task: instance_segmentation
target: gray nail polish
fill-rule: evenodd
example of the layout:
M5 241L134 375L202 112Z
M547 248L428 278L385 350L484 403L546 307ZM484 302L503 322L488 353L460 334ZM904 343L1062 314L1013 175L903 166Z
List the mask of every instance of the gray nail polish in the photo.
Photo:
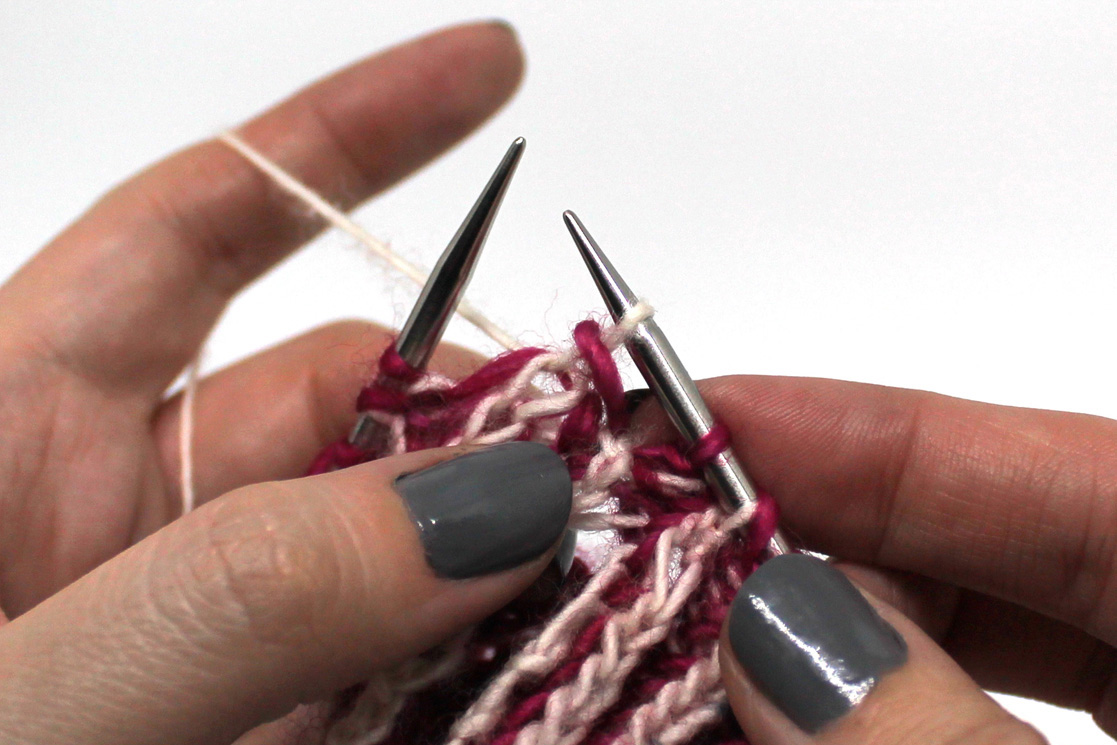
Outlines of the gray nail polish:
M883 674L900 666L907 660L907 644L894 628L882 619L847 578L821 560L799 554L787 554L770 559L745 581L731 606L728 639L737 658L765 695L802 729L812 734L854 708L874 686Z
M431 568L442 577L461 579L493 573L518 566L545 553L563 534L572 505L572 483L563 460L546 446L538 443L513 442L470 453L397 479L395 485L416 524Z

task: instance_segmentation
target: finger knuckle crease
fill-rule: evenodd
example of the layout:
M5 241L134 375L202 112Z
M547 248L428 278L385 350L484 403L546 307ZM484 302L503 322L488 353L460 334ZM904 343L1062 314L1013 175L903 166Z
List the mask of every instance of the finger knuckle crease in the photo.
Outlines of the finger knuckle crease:
M330 600L331 593L338 585L339 568L337 558L328 546L310 538L314 533L305 529L306 518L296 506L276 508L274 499L266 507L251 499L238 504L232 500L226 508L218 510L207 534L207 557L201 570L207 574L214 594L208 601L222 608L253 642L263 645L300 649L316 647L322 643L327 610L337 605Z

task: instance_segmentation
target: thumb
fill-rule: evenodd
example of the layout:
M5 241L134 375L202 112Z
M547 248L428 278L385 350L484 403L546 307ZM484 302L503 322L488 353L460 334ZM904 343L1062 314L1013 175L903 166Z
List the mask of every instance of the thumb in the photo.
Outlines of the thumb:
M733 603L723 631L720 652L722 672L730 704L752 745L906 745L915 741L924 745L1041 745L1046 742L1040 734L1002 709L909 619L877 599L863 595L844 574L828 564L807 555L786 555L772 558L745 581Z
M563 461L544 445L516 442L476 451L434 450L403 455L320 476L251 486L225 495L158 532L0 629L0 740L42 743L226 742L255 725L362 680L375 671L420 653L497 610L531 584L564 531L571 507L571 482Z

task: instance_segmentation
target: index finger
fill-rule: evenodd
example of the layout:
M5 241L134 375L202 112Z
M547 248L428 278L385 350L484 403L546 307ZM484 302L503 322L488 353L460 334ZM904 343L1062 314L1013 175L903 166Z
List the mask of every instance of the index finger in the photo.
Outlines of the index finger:
M830 380L736 376L706 381L700 386L716 416L731 429L734 446L752 477L780 503L785 528L816 550L849 559L913 572L998 597L1073 624L1112 643L1117 639L1117 589L1113 584L1117 537L1117 423L1100 417L990 405L923 392Z
M323 227L292 208L291 199L226 144L210 140L169 157L112 191L0 289L0 325L13 331L7 358L38 358L114 394L139 395L153 405L194 353L229 297ZM493 113L514 92L523 64L514 33L504 23L482 23L456 27L429 35L358 63L314 85L244 125L239 132L245 140L328 199L346 208L395 182L453 144Z

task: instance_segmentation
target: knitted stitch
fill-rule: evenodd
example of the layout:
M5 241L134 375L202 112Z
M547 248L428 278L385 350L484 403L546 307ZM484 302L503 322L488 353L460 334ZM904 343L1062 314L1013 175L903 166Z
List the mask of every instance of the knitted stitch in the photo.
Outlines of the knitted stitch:
M332 745L581 745L664 745L745 742L731 715L726 714L717 655L719 630L738 587L762 559L777 522L776 508L769 496L731 515L721 509L700 475L702 466L730 446L728 431L719 425L693 447L648 444L629 428L630 411L613 354L653 310L642 303L617 324L604 328L591 319L578 324L567 349L523 348L501 354L461 381L410 368L390 346L382 355L375 380L361 391L356 408L379 423L381 437L368 452L341 440L323 450L309 471L321 473L384 456L433 447L526 440L544 442L563 456L575 484L571 527L610 536L597 553L582 548L565 582L543 580L524 596L459 639L337 696L328 715L323 741Z

